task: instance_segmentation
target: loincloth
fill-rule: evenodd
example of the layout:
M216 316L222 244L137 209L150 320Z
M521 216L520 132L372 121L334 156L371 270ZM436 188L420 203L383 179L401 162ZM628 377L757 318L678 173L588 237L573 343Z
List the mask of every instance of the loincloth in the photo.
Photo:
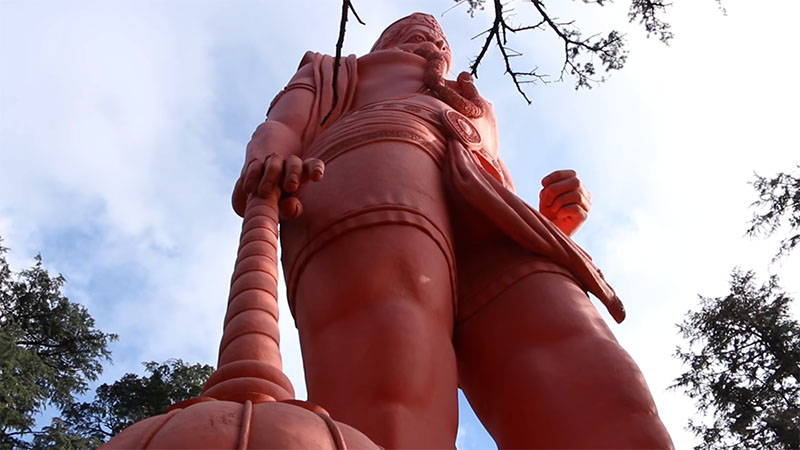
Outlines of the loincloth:
M300 195L305 211L301 217L281 225L282 255L290 307L295 312L295 299L304 268L319 250L338 237L361 228L385 225L402 225L416 228L432 239L440 250L448 266L456 321L464 320L525 275L536 272L552 272L571 277L568 270L518 245L457 197L445 176L447 143L440 121L441 106L431 97L416 96L409 98L371 104L345 115L318 137L303 156L322 159L326 165L326 174L321 182L308 185ZM478 233L459 231L465 227Z

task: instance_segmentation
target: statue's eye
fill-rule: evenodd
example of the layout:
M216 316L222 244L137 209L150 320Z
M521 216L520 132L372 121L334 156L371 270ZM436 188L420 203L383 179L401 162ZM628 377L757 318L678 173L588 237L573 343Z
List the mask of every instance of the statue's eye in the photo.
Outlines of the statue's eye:
M413 37L413 39L414 41L419 43L425 41L425 37L419 34L418 34Z

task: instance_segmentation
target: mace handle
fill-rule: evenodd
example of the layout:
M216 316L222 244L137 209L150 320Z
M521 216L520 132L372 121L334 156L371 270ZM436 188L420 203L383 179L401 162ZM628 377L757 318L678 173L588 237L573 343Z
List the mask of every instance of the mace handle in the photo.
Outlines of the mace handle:
M283 372L279 343L277 290L278 278L277 252L278 246L278 199L281 191L276 189L265 197L251 194L248 199L243 222L237 257L232 278L219 353L218 368L209 379L204 388L203 395L223 400L239 401L250 400L254 402L295 398L292 384Z

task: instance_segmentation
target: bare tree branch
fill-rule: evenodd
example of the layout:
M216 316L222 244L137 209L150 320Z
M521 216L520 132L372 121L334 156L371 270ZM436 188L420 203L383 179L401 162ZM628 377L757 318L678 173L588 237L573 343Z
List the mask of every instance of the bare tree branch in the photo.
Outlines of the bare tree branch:
M606 74L611 71L622 69L626 61L628 52L625 46L625 36L616 30L584 38L573 21L560 22L545 9L545 0L525 0L533 5L541 19L536 24L516 26L509 23L510 1L492 0L494 19L491 27L473 38L486 35L481 48L470 64L470 73L477 78L478 68L483 62L489 48L494 41L504 60L505 71L527 103L532 103L522 89L523 84L547 83L551 82L550 75L539 73L538 67L528 71L515 71L510 58L523 55L508 46L508 32L513 34L534 30L551 31L563 44L564 59L557 81L563 81L567 74L576 78L575 89L590 88L606 79L601 73ZM661 42L668 44L673 37L670 25L660 17L672 3L664 0L631 0L628 16L629 22L637 22L645 27L648 37L655 34ZM358 22L364 24L350 0L343 0L339 32L334 63L333 86L333 103L331 109L322 121L324 125L338 104L338 74L349 12L352 12ZM474 16L475 12L485 9L486 0L454 0L457 6L467 2L469 15ZM612 0L581 0L585 4L604 6ZM722 0L715 0L723 11ZM594 57L600 58L599 64L595 64Z
M350 0L342 0L342 11L341 15L338 40L337 41L334 62L334 67L332 84L333 92L333 101L329 111L321 122L320 126L324 125L330 117L338 103L339 98L338 87L338 79L341 56L346 30L346 25L348 18L348 12L351 11L361 25L365 25L356 12Z
M502 5L499 11L495 8L495 18L492 27L486 30L473 38L473 39L483 34L488 34L480 51L470 65L470 73L477 78L478 76L477 70L483 59L492 41L497 34L503 19L502 16Z
M477 69L482 62L490 45L494 41L503 57L505 68L505 73L509 75L518 91L528 104L532 103L522 88L522 84L529 84L539 82L548 83L547 76L537 73L538 68L525 72L515 71L511 64L510 57L523 56L521 52L514 50L507 46L508 40L507 32L513 33L541 28L545 21L541 21L537 24L523 27L511 27L506 21L504 6L501 0L493 0L495 17L492 26L481 34L487 34L480 51L470 65L470 72L473 76L478 77ZM470 13L483 5L470 1Z
M366 24L358 15L351 2L348 1L349 10L352 12L358 22L362 25L366 25Z
M470 64L470 72L477 77L478 68L483 61L492 42L496 43L505 63L506 73L510 75L517 89L530 104L527 96L522 92L521 85L539 82L546 83L550 82L548 75L539 73L537 68L527 72L514 71L510 58L514 56L521 56L520 52L513 51L508 45L508 32L515 33L533 30L551 31L562 42L564 59L560 73L556 81L563 81L567 74L576 78L575 88L589 88L598 83L605 81L606 77L597 74L621 69L625 64L628 52L625 47L625 35L615 30L602 34L596 34L585 38L573 21L560 21L546 10L545 0L526 0L534 6L541 19L535 24L516 26L510 24L508 2L493 0L494 20L491 27L475 37L486 35L483 43L477 55ZM631 22L639 21L645 28L649 36L653 34L657 35L662 42L668 44L673 36L669 24L661 20L661 16L671 4L661 0L632 0L627 19ZM468 1L469 8L468 12L472 17L476 10L485 9L486 0L453 0L458 4ZM586 4L606 5L611 0L581 0ZM596 57L600 59L599 65L592 60ZM721 0L716 0L721 6Z

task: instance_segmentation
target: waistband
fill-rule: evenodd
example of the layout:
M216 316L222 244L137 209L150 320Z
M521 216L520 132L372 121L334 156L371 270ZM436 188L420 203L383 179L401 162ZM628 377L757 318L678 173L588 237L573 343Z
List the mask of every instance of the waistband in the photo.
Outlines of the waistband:
M318 158L328 164L347 151L372 142L381 141L400 141L414 145L428 154L441 169L444 165L447 139L440 121L440 111L435 108L437 100L426 96L417 95L409 98L384 101L369 104L350 112L339 120L315 140L305 152L305 158Z

